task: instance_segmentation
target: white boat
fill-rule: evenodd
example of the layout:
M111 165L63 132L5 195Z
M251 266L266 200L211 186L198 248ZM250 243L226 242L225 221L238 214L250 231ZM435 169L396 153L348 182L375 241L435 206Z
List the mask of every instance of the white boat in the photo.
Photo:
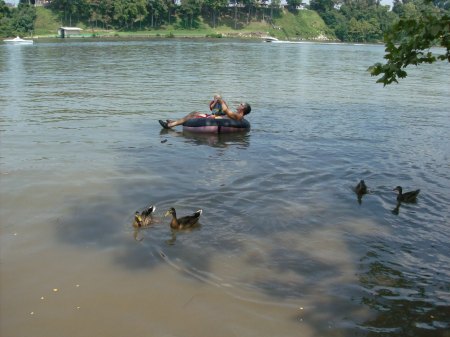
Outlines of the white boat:
M16 38L12 39L8 39L2 40L6 43L19 44L33 44L33 40L27 40L23 39L18 36Z
M279 42L279 40L277 38L269 36L265 36L267 37L262 37L262 39L266 42Z

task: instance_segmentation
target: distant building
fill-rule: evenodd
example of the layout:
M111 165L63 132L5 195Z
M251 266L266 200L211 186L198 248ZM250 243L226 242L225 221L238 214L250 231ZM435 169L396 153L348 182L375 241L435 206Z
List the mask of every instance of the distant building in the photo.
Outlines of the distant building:
M49 0L29 0L28 3L28 4L36 6L45 6L49 5L51 1ZM6 0L5 2L7 7L17 7L19 3L19 0Z
M50 0L35 0L35 6L46 6L50 5Z
M81 36L81 33L82 29L77 27L60 27L58 30L58 36L62 38L68 38L72 36L74 37Z
M229 0L228 8L229 7L245 7L243 0ZM264 7L268 7L272 4L272 0L257 0L256 2L259 6ZM306 1L308 2L303 2L296 7L297 9L301 10L306 9L309 3L309 0ZM279 4L280 8L287 7L288 7L288 5L287 0L281 0Z

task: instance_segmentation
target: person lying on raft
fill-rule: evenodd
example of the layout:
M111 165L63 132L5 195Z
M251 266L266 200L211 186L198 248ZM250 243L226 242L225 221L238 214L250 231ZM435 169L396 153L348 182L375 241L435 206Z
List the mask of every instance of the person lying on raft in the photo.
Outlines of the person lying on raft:
M241 121L245 116L251 112L251 106L247 103L242 103L238 105L235 112L231 111L226 103L220 97L219 102L222 106L222 110L225 115L227 115L223 117ZM204 114L200 112L195 111L177 120L166 120L168 121L159 120L160 125L165 129L169 129L174 127L178 125L181 125L187 121L194 118L224 118L221 116L216 116L208 114Z

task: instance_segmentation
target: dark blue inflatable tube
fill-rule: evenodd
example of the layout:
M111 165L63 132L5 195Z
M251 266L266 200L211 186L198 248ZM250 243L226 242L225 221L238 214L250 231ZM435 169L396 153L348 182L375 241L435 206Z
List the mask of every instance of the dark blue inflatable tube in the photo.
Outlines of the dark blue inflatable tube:
M239 121L231 119L225 118L194 118L187 121L183 124L183 130L185 131L203 133L223 133L244 132L250 130L250 124L247 120L243 119Z

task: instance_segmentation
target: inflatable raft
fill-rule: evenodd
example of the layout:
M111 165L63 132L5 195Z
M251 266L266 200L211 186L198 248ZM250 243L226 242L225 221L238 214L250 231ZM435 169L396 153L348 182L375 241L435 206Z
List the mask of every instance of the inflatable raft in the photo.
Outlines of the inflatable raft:
M194 118L187 121L183 124L183 131L203 133L224 133L245 132L250 130L250 124L245 118L239 121L231 119L225 118Z

